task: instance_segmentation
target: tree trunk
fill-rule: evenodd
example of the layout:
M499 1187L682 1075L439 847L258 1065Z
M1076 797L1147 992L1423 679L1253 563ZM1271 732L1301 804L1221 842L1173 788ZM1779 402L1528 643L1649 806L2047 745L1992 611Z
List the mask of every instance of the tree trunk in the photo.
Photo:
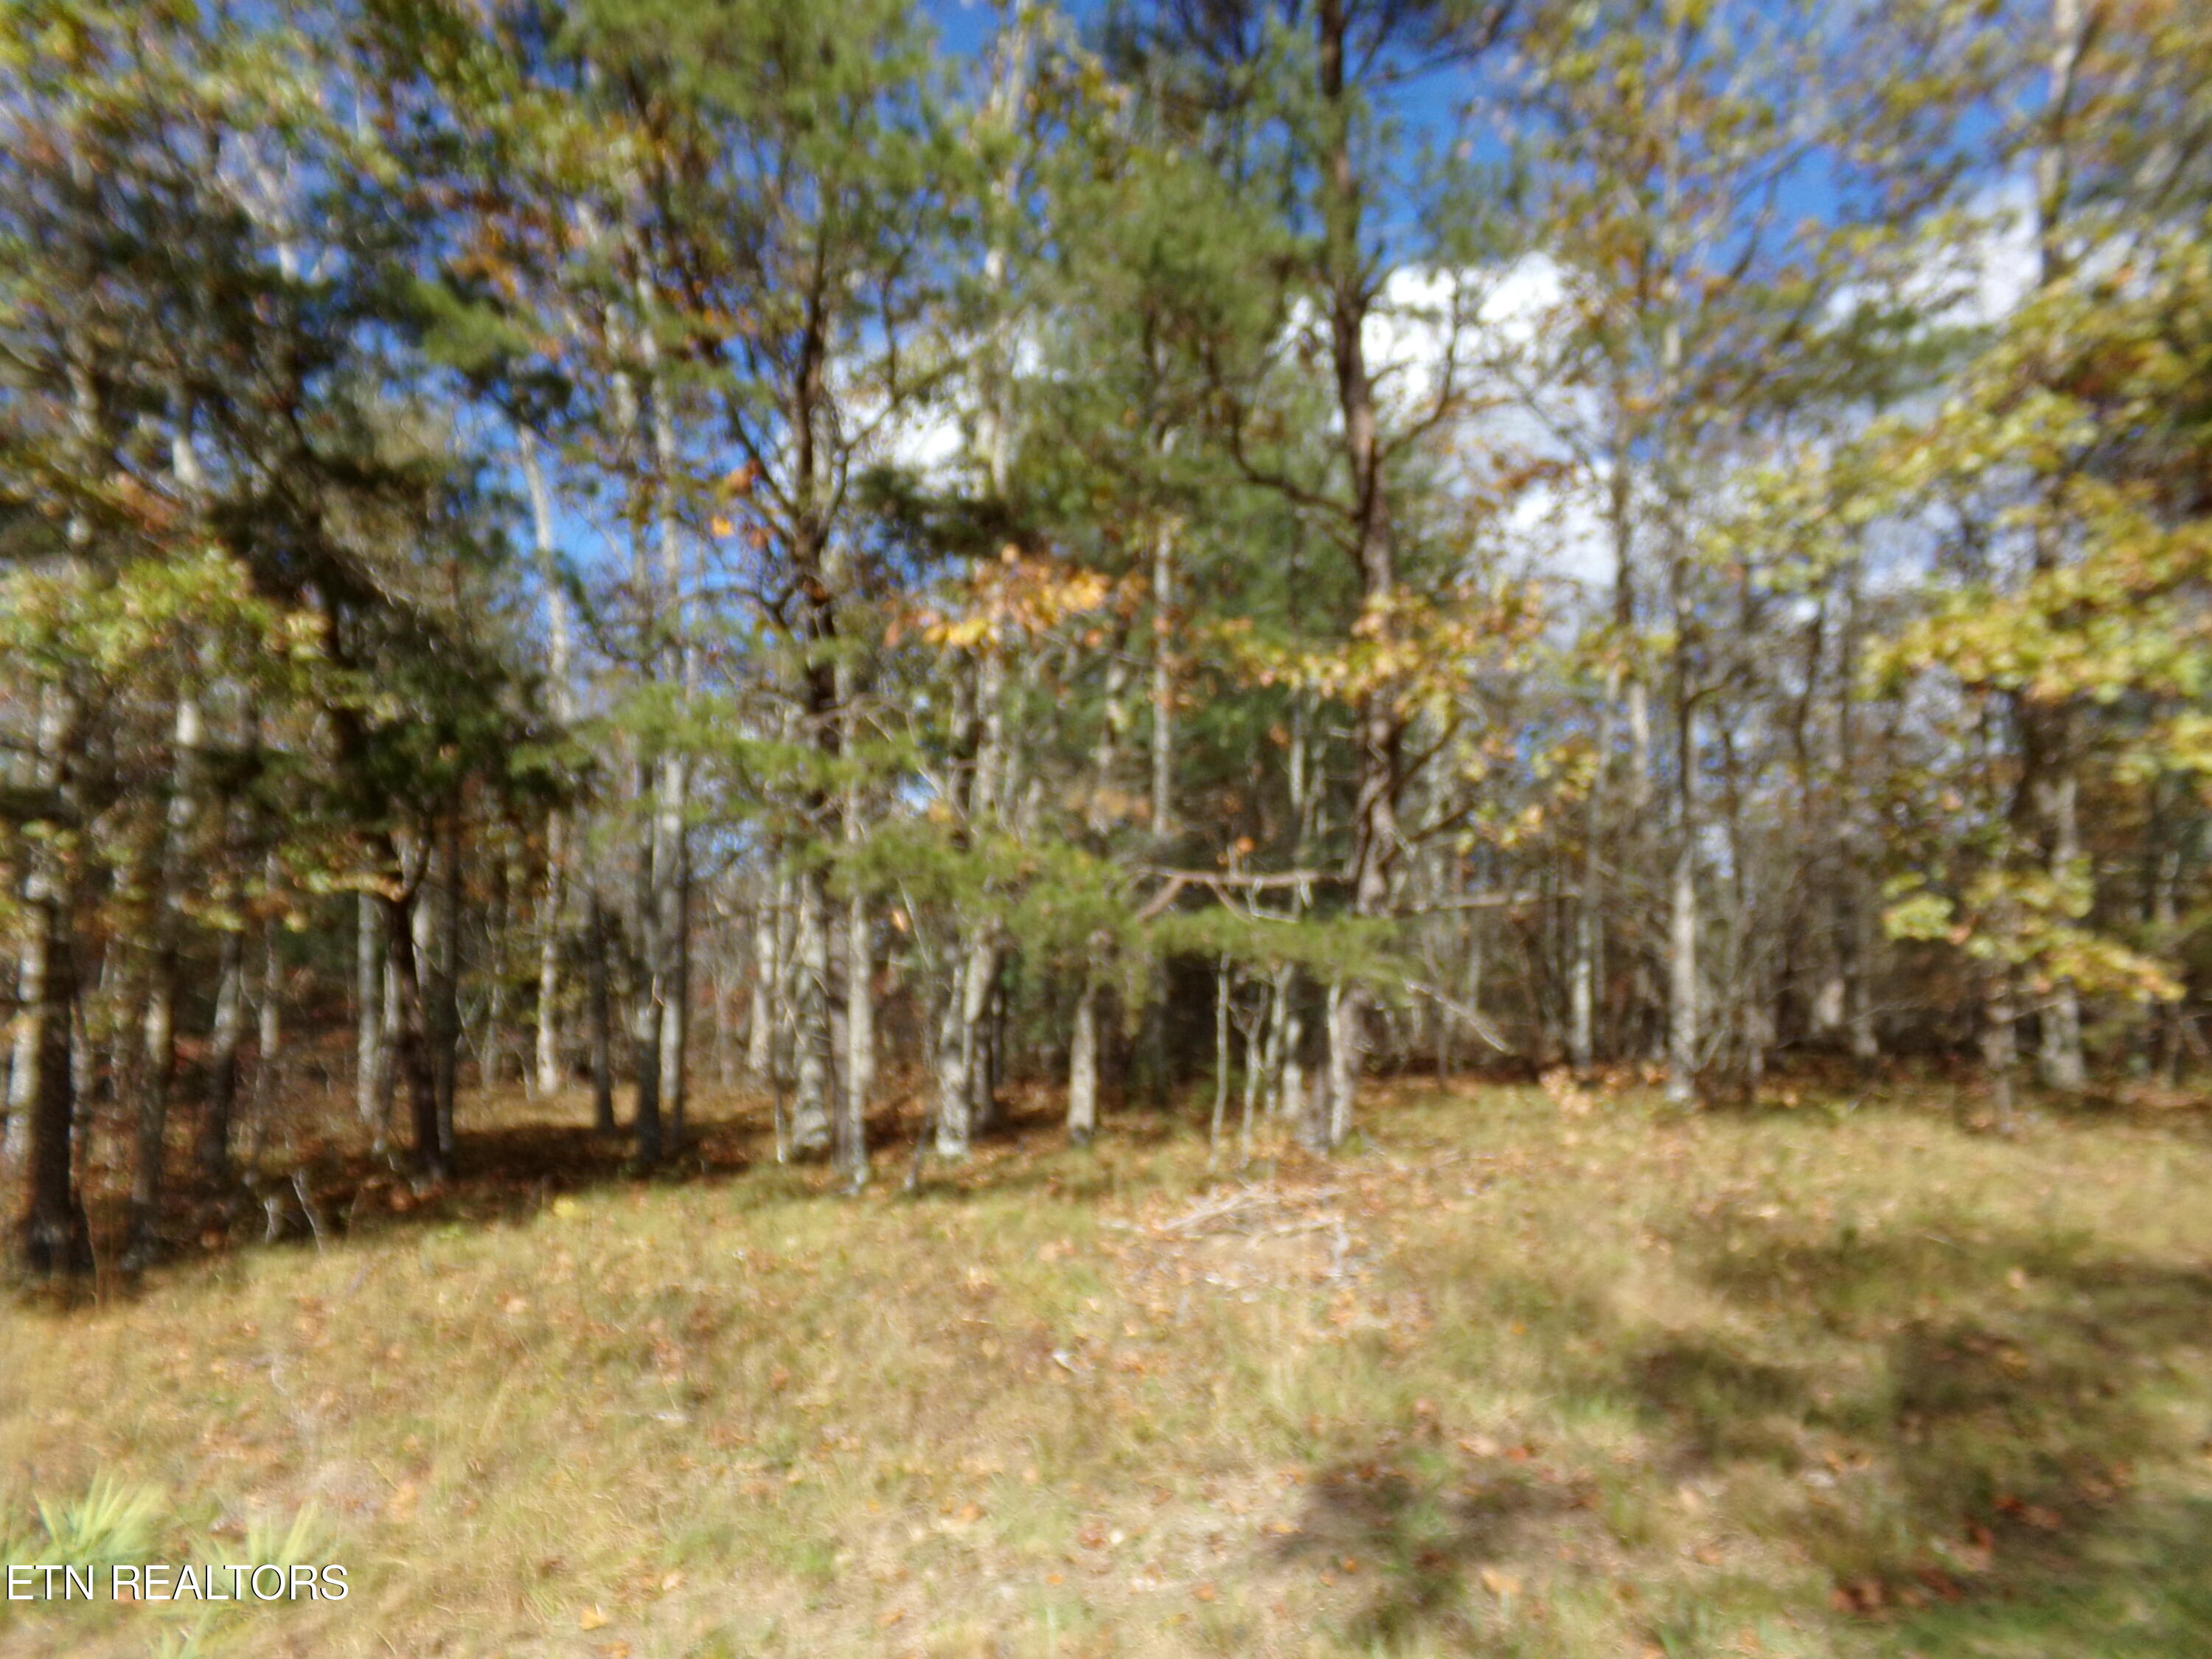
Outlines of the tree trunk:
M439 829L439 844L431 862L428 910L417 905L427 923L427 951L421 955L429 971L427 1030L435 1109L434 1133L440 1168L451 1170L454 1146L454 1117L460 1042L459 1000L461 840L459 810L449 810Z
M769 1088L775 1057L775 1036L780 1019L778 1006L782 975L781 961L778 893L763 876L753 912L753 981L751 988L745 1069L756 1087Z
M1352 552L1360 586L1363 625L1388 630L1396 592L1395 538L1389 516L1374 389L1366 358L1364 326L1373 301L1362 236L1363 198L1353 157L1356 100L1346 81L1352 23L1344 0L1321 0L1316 9L1317 86L1323 112L1323 155L1319 180L1324 284L1328 289L1332 356L1342 443L1351 488ZM1395 809L1401 784L1403 723L1396 687L1378 684L1364 691L1357 712L1352 846L1349 866L1355 915L1379 919L1389 911L1389 872L1399 846ZM1332 989L1324 1146L1340 1144L1352 1128L1372 994L1364 982L1341 980Z
M258 1127L266 1124L281 1095L283 1068L282 930L272 922L264 922L262 928L263 961L259 980L260 992L257 1014L257 1058L250 1109L252 1121ZM269 877L273 884L276 875L273 857Z
M1153 608L1153 647L1152 657L1151 824L1153 836L1164 843L1178 835L1174 791L1175 734L1171 641L1173 611L1173 532L1164 523L1155 533L1150 573Z
M562 865L565 850L565 820L556 811L548 815L545 887L539 902L534 1061L536 1093L550 1101L562 1085L559 1024L560 917L562 901Z
M548 677L551 713L564 727L570 720L571 641L567 600L557 565L557 550L550 496L534 434L526 426L518 431L521 465L532 507L537 561L547 604ZM559 1036L560 916L562 913L568 826L565 816L556 810L548 815L545 885L538 917L538 961L535 1065L538 1092L545 1098L556 1094L562 1081Z
M984 988L981 1006L970 1020L967 1035L969 1044L969 1072L971 1093L971 1130L977 1134L994 1132L1001 1123L1000 1052L1003 1027L1003 972L1006 960L1004 948L993 941L981 971Z
M876 1060L872 927L866 898L856 891L848 901L845 946L845 1062L840 1097L842 1109L837 1141L839 1166L856 1189L867 1180L866 1110L873 1086Z
M797 908L794 1082L792 1126L792 1150L796 1158L817 1158L831 1152L834 1136L830 1114L833 1079L833 1052L829 991L829 932L822 876L817 869L805 868L796 873Z
M199 1154L204 1170L221 1147L221 1160L227 1167L238 1093L239 1057L244 1031L243 935L234 928L219 933L216 1001L210 1033L207 1098L199 1128Z
M30 1086L24 1112L27 1206L18 1231L22 1260L31 1273L44 1273L87 1272L92 1265L88 1220L74 1179L73 1148L76 1095L71 1052L76 998L72 895L64 868L49 847L33 850L25 898L33 922L20 974L30 1051Z
M1697 949L1698 921L1692 843L1686 834L1676 848L1670 881L1670 902L1667 1101L1680 1107L1694 1103L1697 1095L1696 1078L1699 1039L1699 987Z
M714 1007L714 1063L717 1085L726 1092L735 1085L736 1077L732 1000L733 989L726 921L715 930L713 956L711 992Z
M1098 1008L1100 988L1094 966L1086 965L1083 983L1075 1003L1070 1045L1066 1130L1071 1145L1088 1146L1097 1133L1099 1048Z
M384 937L380 1055L377 1074L377 1146L380 1152L388 1150L401 1072L399 1058L404 1000L398 966L386 933ZM380 900L380 929L393 926L399 916L397 908Z
M128 1270L144 1267L159 1253L158 1214L162 1190L169 1105L175 1069L174 1012L184 922L183 896L190 836L198 814L197 753L201 738L199 705L188 695L179 698L175 714L172 787L157 867L150 955L144 1004L133 1175L123 1264Z
M2075 262L2064 242L2074 174L2072 123L2077 112L2075 94L2087 21L2082 0L2051 0L2048 73L2042 131L2036 157L2038 289L2048 290L2067 277ZM2047 873L2062 885L2094 873L2081 860L2078 820L2078 786L2072 709L2063 704L2055 708L2023 707L2021 722L2026 740L2023 793L2039 812ZM2073 1095L2086 1086L2079 994L2072 980L2062 978L2051 988L2041 1010L2041 1074L2046 1087ZM2038 525L2033 539L2033 570L2039 578L2051 574L2058 566L2060 552L2047 525ZM2045 480L2048 496L2057 495L2057 480Z
M2014 1010L2010 969L1998 964L1989 972L1985 988L1984 1027L1982 1036L1983 1057L1996 1124L2001 1132L2009 1133L2014 1127L2013 1072L2015 1060Z
M641 1166L650 1168L659 1162L663 1150L660 1090L661 1004L655 981L664 957L655 869L659 815L653 808L648 767L644 759L633 752L630 767L630 793L641 824L627 894L626 942L635 948L626 952L634 1100L632 1124L635 1158Z
M1230 1083L1231 966L1227 956L1218 958L1215 976L1215 1043L1214 1089L1209 1130L1209 1166L1218 1155L1227 1104Z
M1308 1091L1304 1072L1305 1028L1297 970L1287 966L1278 969L1275 991L1276 1061L1271 1115L1291 1124L1297 1133L1305 1133Z
M659 818L654 835L654 894L659 957L654 966L652 995L659 1006L656 1061L659 1077L659 1101L667 1119L669 1143L680 1148L687 1127L690 947L689 943L689 842L685 816L688 796L688 769L680 756L663 757L659 797Z
M972 1140L969 1078L969 1021L966 1011L967 989L970 978L965 955L955 957L941 1002L936 1044L937 1091L934 1130L935 1150L939 1157L950 1160L965 1159L970 1153Z
M596 882L586 885L587 1011L594 1132L609 1139L620 1133L614 1103L611 1051L612 1036L608 974L609 940L606 917Z
M1847 1025L1850 1052L1862 1073L1870 1071L1880 1058L1879 1036L1868 988L1867 950L1869 920L1863 884L1857 817L1852 801L1856 782L1857 735L1856 709L1860 621L1858 562L1856 553L1844 571L1837 727L1838 767L1835 854L1838 872L1833 898L1842 1017Z
M376 896L365 891L357 895L356 908L355 1006L356 1023L356 1109L360 1122L373 1131L375 1151L383 1152L388 1130L384 1114L383 1073L389 1063L381 1042L382 1015L380 995L384 975L380 925L383 911Z
M1364 1026L1370 1005L1363 990L1340 981L1330 986L1326 1012L1326 1027L1328 1042L1325 1088L1317 1093L1313 1144L1324 1150L1340 1145L1351 1132L1358 1071L1364 1063L1365 1050Z
M1607 781L1611 772L1614 704L1621 679L1617 671L1610 676L1599 726L1597 759L1586 812L1585 842L1580 872L1581 890L1576 901L1573 960L1571 967L1569 1047L1571 1063L1577 1072L1587 1073L1595 1064L1596 978L1603 884L1602 851L1606 826Z
M2052 987L2043 1006L2041 1021L2041 1072L2045 1085L2062 1093L2079 1094L2086 1085L2079 993L2072 979L2060 978ZM2063 757L2044 793L2046 819L2050 829L2050 868L2061 880L2069 880L2083 868L2077 813L2078 784L2069 757Z
M1675 714L1675 846L1669 885L1668 1003L1667 1101L1679 1107L1696 1103L1700 1030L1700 981L1698 953L1699 915L1696 878L1698 826L1692 767L1695 760L1695 723L1686 696L1678 686Z
M421 942L431 933L424 911L432 902L426 872L406 902L387 902L386 934L392 967L398 1017L394 1047L397 1075L405 1082L409 1097L412 1133L411 1156L418 1177L438 1182L451 1175L450 1165L441 1139L438 1091L431 1050L429 1008L434 994L428 981L434 969L425 961Z

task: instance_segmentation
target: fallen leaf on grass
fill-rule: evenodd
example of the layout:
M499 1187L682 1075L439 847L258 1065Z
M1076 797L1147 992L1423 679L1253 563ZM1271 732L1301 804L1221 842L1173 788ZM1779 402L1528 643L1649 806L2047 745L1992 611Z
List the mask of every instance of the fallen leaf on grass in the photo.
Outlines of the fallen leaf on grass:
M579 1615L578 1625L580 1630L589 1632L605 1627L609 1622L609 1617L597 1604L585 1608Z
M1522 1583L1518 1577L1493 1567L1483 1567L1477 1575L1484 1589L1492 1595L1502 1600L1520 1594Z

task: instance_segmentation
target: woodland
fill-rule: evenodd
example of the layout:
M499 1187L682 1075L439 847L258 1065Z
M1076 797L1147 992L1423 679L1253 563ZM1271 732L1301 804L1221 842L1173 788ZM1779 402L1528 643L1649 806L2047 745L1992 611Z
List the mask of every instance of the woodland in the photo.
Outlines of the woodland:
M1628 1066L1686 1108L1810 1066L1869 1077L1899 1059L1972 1072L2000 1128L2021 1095L2180 1085L2204 1063L2207 459L2212 27L2182 4L1318 3L921 11L906 3L21 3L6 8L0 329L0 914L9 942L6 1151L25 1269L88 1267L88 1148L128 1164L117 1257L138 1266L179 1243L179 1201L228 1195L298 1084L346 1089L378 1153L430 1184L461 1156L460 1082L591 1091L593 1124L648 1170L684 1146L698 1078L772 1097L775 1153L867 1182L894 1098L920 1103L908 1163L963 1159L1025 1084L1060 1101L1070 1138L1195 1091L1225 1146L1273 1124L1324 1152L1357 1134L1371 1076Z
M159 1652L738 1652L2156 1655L2212 1650L2205 1123L2212 940L2212 14L2184 0L298 0L0 1L0 1561L350 1548L361 1605L161 1625ZM144 1652L147 1613L0 1609L0 1651Z

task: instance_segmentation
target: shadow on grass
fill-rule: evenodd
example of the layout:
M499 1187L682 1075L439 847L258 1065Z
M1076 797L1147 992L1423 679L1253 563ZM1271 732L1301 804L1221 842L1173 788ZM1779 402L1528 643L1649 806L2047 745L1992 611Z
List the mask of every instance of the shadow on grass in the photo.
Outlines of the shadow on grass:
M1358 1651L1395 1651L1420 1640L1474 1641L1480 1632L1480 1611L1468 1589L1486 1565L1514 1558L1528 1538L1583 1504L1587 1496L1498 1460L1486 1460L1480 1478L1468 1479L1435 1454L1394 1459L1386 1447L1374 1459L1339 1461L1309 1479L1307 1506L1301 1529L1279 1547L1280 1554L1356 1580L1364 1575L1374 1587L1342 1633Z
M294 1154L270 1158L263 1171L220 1190L191 1177L184 1149L174 1149L161 1231L171 1263L277 1244L301 1246L400 1228L513 1224L557 1198L622 1188L718 1185L752 1173L744 1192L750 1205L836 1194L843 1184L823 1158L778 1165L772 1109L765 1099L741 1098L695 1111L684 1139L651 1169L640 1169L628 1123L611 1136L532 1106L466 1100L456 1132L453 1176L433 1186L413 1177L404 1146L380 1158L362 1142L350 1115L331 1115L322 1133L307 1126ZM1062 1118L1055 1106L1013 1091L1000 1123L977 1139L975 1158L956 1166L927 1157L920 1190L926 1197L956 1200L1041 1194L1082 1199L1107 1196L1120 1177L1105 1165L1063 1158ZM911 1089L890 1098L868 1117L874 1183L896 1189L906 1179L916 1138L927 1131L927 1113ZM128 1215L120 1186L110 1182L87 1194L99 1256L105 1264L118 1252ZM1116 1152L1148 1151L1173 1139L1176 1126L1139 1112L1115 1117ZM103 1270L100 1293L129 1293L138 1275ZM64 1285L81 1300L94 1286Z
M2205 1413L2212 1393L2212 1271L2116 1254L2084 1236L1969 1222L1813 1235L1802 1217L1739 1209L1684 1218L1673 1235L1677 1264L1735 1313L1656 1338L1581 1288L1458 1258L1423 1263L1423 1272L1481 1274L1486 1315L1534 1334L1562 1395L1638 1420L1658 1493L1678 1482L1711 1505L1706 1534L1751 1534L1815 1571L1820 1601L1778 1584L1758 1593L1691 1571L1670 1604L1685 1617L1662 1629L1656 1601L1646 1633L1668 1654L1732 1651L1680 1630L1730 1631L1774 1609L1857 1650L1933 1659L2094 1659L2212 1654L2212 1498L2206 1495ZM1484 1565L1613 1548L1582 1492L1536 1462L1458 1467L1412 1424L1382 1428L1375 1458L1322 1464L1310 1476L1305 1531L1283 1548L1326 1571L1343 1555L1359 1558L1375 1583L1346 1638L1358 1650L1489 1650L1505 1638L1482 1626ZM1682 1571L1671 1550L1631 1570L1665 1580ZM1634 1554L1646 1547L1630 1531L1613 1540Z
M1796 1519L1799 1543L1834 1577L1836 1612L1893 1620L1902 1649L1922 1654L2212 1653L2212 1544L2205 1504L2170 1491L2164 1478L2200 1457L2174 1407L2201 1398L2212 1315L2212 1273L2094 1254L2081 1237L1975 1228L1961 1237L1931 1230L1810 1241L1736 1217L1683 1239L1698 1276L1781 1339L1798 1334L1808 1358L1784 1367L1688 1342L1644 1358L1633 1375L1636 1396L1692 1457L1714 1463L1757 1459L1794 1474L1817 1447L1831 1466L1804 1470L1814 1490ZM1852 1345L1875 1363L1839 1363Z

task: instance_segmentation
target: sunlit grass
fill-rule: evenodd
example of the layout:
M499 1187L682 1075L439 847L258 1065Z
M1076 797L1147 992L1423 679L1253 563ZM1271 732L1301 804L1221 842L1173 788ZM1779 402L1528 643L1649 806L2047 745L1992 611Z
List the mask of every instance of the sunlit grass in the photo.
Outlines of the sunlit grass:
M1276 1147L1248 1182L1206 1180L1203 1145L1140 1116L1080 1154L1042 1131L907 1199L896 1146L862 1198L832 1197L828 1176L756 1165L757 1126L724 1123L722 1175L358 1208L354 1237L216 1255L66 1314L25 1302L0 1313L0 1530L16 1559L54 1548L38 1508L161 1493L133 1548L236 1560L310 1514L321 1552L349 1568L348 1601L246 1608L198 1626L183 1608L0 1605L0 1651L141 1654L188 1638L207 1653L875 1654L2114 1655L2212 1652L2212 1163L2193 1119L2041 1121L2014 1141L1961 1133L1939 1102L1672 1117L1632 1091L1562 1105L1537 1090L1381 1091L1362 1151L1328 1165Z

